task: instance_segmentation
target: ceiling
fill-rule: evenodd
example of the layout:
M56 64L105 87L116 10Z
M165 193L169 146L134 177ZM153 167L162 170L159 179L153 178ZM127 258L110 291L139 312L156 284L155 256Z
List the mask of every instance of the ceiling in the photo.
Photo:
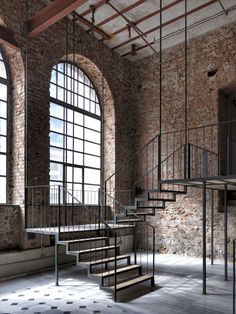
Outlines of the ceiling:
M93 33L96 38L101 39L113 50L117 52L121 55L131 60L136 60L159 51L160 26L160 0L89 0L75 10L76 23L80 24L86 31ZM232 21L236 20L236 0L187 0L187 20L188 30L187 34L188 38L192 38L212 30ZM162 0L162 45L163 49L184 41L185 37L184 29L185 27L185 0ZM94 24L91 22L94 16Z

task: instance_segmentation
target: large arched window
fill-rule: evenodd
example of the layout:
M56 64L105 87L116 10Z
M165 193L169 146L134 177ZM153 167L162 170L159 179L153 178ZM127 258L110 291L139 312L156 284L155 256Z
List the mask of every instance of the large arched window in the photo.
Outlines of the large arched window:
M6 203L7 201L7 150L8 120L8 79L6 67L6 62L4 58L3 54L0 49L0 203Z
M96 191L97 192L100 186L101 164L101 112L98 99L94 85L82 69L75 65L67 62L61 62L54 66L51 74L50 93L50 185L61 185L71 192L82 202L86 204L96 204L98 200Z

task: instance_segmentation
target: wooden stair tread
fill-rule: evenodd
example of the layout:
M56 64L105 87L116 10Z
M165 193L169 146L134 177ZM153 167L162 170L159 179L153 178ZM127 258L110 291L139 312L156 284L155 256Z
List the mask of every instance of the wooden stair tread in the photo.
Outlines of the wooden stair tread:
M140 215L155 215L155 212L135 212L135 215L139 216ZM134 214L127 214L127 216L131 216Z
M115 247L114 245L110 245L112 246L107 246L95 248L86 249L77 251L70 251L67 253L76 254L80 254L93 252L105 250L114 249L119 247Z
M118 223L122 222L120 223L125 222L129 222L133 223L134 222L138 222L143 221L137 218L129 219L123 218L121 219L117 219L117 223Z
M138 269L142 266L138 265L127 265L129 266L125 266L118 268L117 269L116 273L121 273L129 271L136 269ZM106 270L102 272L97 273L93 273L92 276L101 277L106 277L112 275L114 275L115 273L115 269L110 269L112 270Z
M104 259L99 259L88 261L82 261L78 262L81 264L90 265L96 265L108 262L111 262L115 260L115 257L113 256L112 257L102 258ZM119 260L131 257L128 255L118 255L117 257L116 255L116 259Z
M95 241L99 241L108 239L108 237L96 237L92 238L86 238L80 239L66 240L58 241L59 244L74 243L86 242Z
M121 290L127 288L140 283L145 281L150 280L154 277L150 275L141 275L141 276L127 280L123 282L116 285L117 292L119 290ZM114 286L115 288L114 284L113 286L108 286L104 288L106 288L114 290Z

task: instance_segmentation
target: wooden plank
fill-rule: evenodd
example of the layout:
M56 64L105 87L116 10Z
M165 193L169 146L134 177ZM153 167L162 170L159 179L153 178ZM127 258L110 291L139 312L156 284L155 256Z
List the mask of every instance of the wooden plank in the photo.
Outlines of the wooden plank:
M127 255L119 255L117 256L116 257L116 258L114 256L106 258L94 260L85 261L81 261L79 262L80 264L91 265L96 265L109 262L113 262L116 259L118 260L127 259L131 256Z
M0 25L0 44L3 44L8 46L14 49L19 50L20 50L20 48L18 44L14 38L15 33L4 26L2 25Z
M145 281L153 279L152 278L152 276L148 275L142 275L144 276L139 276L139 277L128 280L124 282L118 284L117 286L117 290L121 290L135 285L141 283ZM109 286L105 288L111 289L114 289L114 286Z
M129 271L133 270L138 269L142 266L138 265L129 265L127 266L126 266L118 268L117 269L116 273L118 274ZM90 274L93 276L102 277L107 277L111 275L114 275L115 273L115 269L111 269L113 270L107 270L102 272Z
M89 0L55 0L43 9L36 14L29 22L29 33L28 31L29 36L35 36L42 32L42 31L47 29L50 26L54 24L61 19L69 14L80 6L87 2Z

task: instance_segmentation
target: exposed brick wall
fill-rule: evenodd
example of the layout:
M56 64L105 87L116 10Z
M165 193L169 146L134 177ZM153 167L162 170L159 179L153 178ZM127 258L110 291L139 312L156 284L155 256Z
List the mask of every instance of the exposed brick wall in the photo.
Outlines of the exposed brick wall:
M131 63L112 51L101 42L95 40L93 36L79 27L76 27L75 59L93 79L101 97L101 71L104 75L105 96L103 105L104 119L104 131L105 177L114 172L116 163L120 164L133 151L132 138L132 126L130 122L133 118L132 97L127 97L130 93L130 82L132 78ZM29 39L28 70L28 99L27 122L28 151L25 157L28 165L28 185L35 185L48 184L49 180L49 86L51 70L54 64L65 57L65 18L35 38ZM10 183L10 201L22 205L22 220L24 215L23 203L24 187L24 119L25 115L24 108L24 70L23 66L25 46L25 1L12 0L12 1L2 0L0 11L0 19L6 26L16 32L16 38L22 50L18 53L7 48L7 58L10 65L10 71L13 87L12 103L13 109L13 129L12 133L13 141L11 156L12 171ZM29 16L33 16L38 11L45 6L41 1L33 0L30 4ZM27 241L22 228L21 247L37 246L38 241ZM68 50L71 60L73 48L71 40L69 40ZM68 31L72 32L72 27L70 23Z
M19 246L21 227L21 211L19 206L5 205L1 205L0 208L0 239L1 237L0 246L0 250L17 249Z
M225 26L203 36L191 40L188 44L188 129L218 122L218 100L219 90L224 90L235 85L236 79L236 44L235 40L236 24L234 23ZM170 205L164 210L159 210L154 218L148 219L156 228L156 249L162 252L167 252L184 254L201 255L202 217L202 204L201 191L190 188L186 196L177 196L177 202ZM135 87L137 92L136 105L136 125L135 130L137 146L141 146L159 132L159 56L151 56L134 63L134 68L136 80ZM162 132L167 132L184 129L184 45L181 44L163 51L162 96ZM218 148L218 128L213 128L212 130L208 129L205 133L201 130L192 132L190 137L196 144L217 152ZM223 214L218 212L218 199L216 195L215 206L215 246L217 255L223 253ZM178 136L174 146L172 134L167 144L167 135L163 143L163 155L167 151L166 156L172 152L174 147L178 148L178 143L184 143L184 137ZM210 244L210 192L208 192L207 232L208 242ZM229 234L233 235L236 223L235 215L230 213L229 224ZM207 77L207 71L212 68L218 68L217 74L212 77ZM208 244L208 255L210 252Z

